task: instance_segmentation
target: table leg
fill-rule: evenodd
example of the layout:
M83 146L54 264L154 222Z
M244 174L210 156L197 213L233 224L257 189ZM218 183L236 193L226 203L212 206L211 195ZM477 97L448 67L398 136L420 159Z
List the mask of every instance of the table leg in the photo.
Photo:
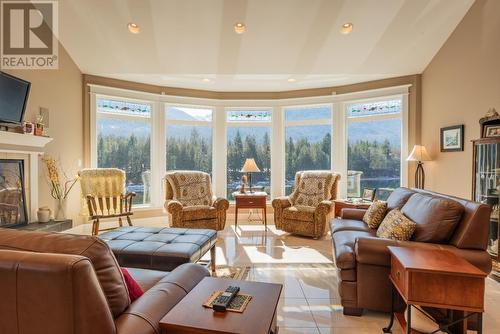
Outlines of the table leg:
M406 334L411 334L411 304L408 304L407 307L407 319L406 330Z
M395 295L395 291L394 287L391 286L391 308L390 321L387 327L383 328L383 332L386 333L392 333L392 328L394 321L394 311L395 313L394 307Z
M264 217L265 230L267 230L267 209L265 205L263 209Z
M482 325L483 320L482 322L483 315L482 313L478 313L477 320L477 332L478 334L482 334L482 330L483 324Z
M216 247L215 245L210 249L211 265L211 269L212 273L215 273L216 271Z
M236 205L235 212L235 230L237 229L238 217L238 208Z

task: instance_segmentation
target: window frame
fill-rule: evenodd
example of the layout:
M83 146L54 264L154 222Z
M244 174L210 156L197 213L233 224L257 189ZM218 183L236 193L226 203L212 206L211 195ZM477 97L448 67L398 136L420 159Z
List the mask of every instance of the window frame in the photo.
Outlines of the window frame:
M407 99L405 95L401 94L397 94L395 95L388 95L347 101L343 103L345 130L345 147L346 153L345 157L346 165L345 174L347 177L347 167L349 158L347 152L349 133L348 134L349 125L353 123L363 123L372 121L393 120L398 119L401 123L400 135L401 140L400 147L400 186L407 186L408 165L406 160L408 141L408 130L407 117L408 113L407 106ZM353 117L349 117L347 110L351 105L358 104L364 104L388 101L392 100L401 100L401 109L399 113L376 114L370 115L365 115ZM345 193L345 197L347 197L347 187Z
M165 103L162 103L163 107L164 126L162 130L164 135L164 150L163 154L165 157L165 161L163 174L167 172L167 167L166 169L168 157L166 155L166 148L168 132L167 129L169 125L194 126L208 126L211 130L211 141L212 157L211 161L212 167L211 175L214 179L215 159L214 149L215 145L214 120L215 116L216 108L213 106L197 104L187 104L163 102ZM209 109L212 113L212 117L211 121L191 120L181 120L169 119L167 116L167 107L191 108L196 109ZM214 186L212 183L212 189Z
M330 145L331 149L330 156L330 169L334 170L334 138L334 103L316 103L312 104L303 104L285 105L281 108L283 116L282 146L283 152L283 159L281 187L280 193L285 196L286 190L286 140L287 142L286 133L286 128L294 126L305 126L328 125L330 126L331 141ZM287 109L299 109L308 108L323 107L328 106L330 110L330 118L321 118L309 120L297 121L286 121L286 113Z
M153 122L155 106L151 100L147 100L99 93L91 95L91 108L94 110L91 113L91 134L90 139L92 148L90 152L91 168L98 168L97 135L97 124L99 119L110 119L124 121L144 121L148 123L150 131L150 162L152 175L150 176L153 180L153 166L155 162L154 151L154 143L155 139ZM148 105L152 108L149 117L140 115L98 112L97 101L100 99L104 99ZM144 204L134 204L135 207L141 209L148 209L156 205L157 200L152 181L150 191L150 203Z

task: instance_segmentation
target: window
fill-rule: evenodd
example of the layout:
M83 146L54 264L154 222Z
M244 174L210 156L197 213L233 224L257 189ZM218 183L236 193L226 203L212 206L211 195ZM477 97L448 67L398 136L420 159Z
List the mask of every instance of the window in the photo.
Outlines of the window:
M228 199L233 200L232 193L240 188L242 174L240 171L244 163L247 158L254 158L261 172L252 174L252 178L254 189L266 191L270 195L271 175L271 109L231 109L226 111L227 127L227 185L226 187Z
M99 97L96 101L96 135L97 167L104 168L118 168L126 171L126 190L138 194L134 199L134 204L150 204L151 143L151 117L152 109L151 104L119 99Z
M211 108L197 107L175 106L168 105L165 109L166 121L166 170L198 170L212 174L212 114L213 110Z
M402 99L392 99L374 102L351 104L347 105L348 159L348 197L360 197L363 188L395 188L400 186L401 176L401 138L402 128L401 109Z
M331 105L322 105L320 106L311 106L289 107L284 108L285 128L285 195L290 194L293 188L295 175L297 171L308 170L331 170L332 117Z

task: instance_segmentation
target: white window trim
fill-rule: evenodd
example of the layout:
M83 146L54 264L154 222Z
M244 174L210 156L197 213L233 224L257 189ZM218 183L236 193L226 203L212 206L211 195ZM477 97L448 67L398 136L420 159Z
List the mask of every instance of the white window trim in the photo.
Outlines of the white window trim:
M284 132L285 126L328 124L332 125L332 146L331 164L332 170L342 173L339 197L345 197L347 193L347 128L345 105L360 101L367 101L386 100L391 97L398 96L402 97L401 186L407 186L408 165L406 159L408 152L408 94L410 85L404 85L336 95L335 92L327 96L269 100L224 100L175 96L141 92L90 84L90 165L94 167L97 161L96 146L96 97L101 95L111 98L117 98L134 102L148 103L152 105L151 126L151 145L152 153L151 158L152 180L161 180L166 166L165 128L166 122L164 109L166 105L173 105L209 108L213 109L212 122L213 158L212 169L214 193L219 196L226 196L227 134L227 126L271 126L271 199L284 194L284 166L285 149ZM283 112L284 108L320 105L331 104L332 108L332 120L295 121L285 122ZM250 124L243 122L226 122L226 110L245 109L268 109L272 109L271 122L254 122ZM163 208L162 182L152 182L151 197L152 201L151 208ZM169 120L174 124L180 124L184 121ZM199 121L193 121L185 125L194 125ZM200 121L200 125L206 126L208 122ZM388 115L377 115L377 117L388 117Z

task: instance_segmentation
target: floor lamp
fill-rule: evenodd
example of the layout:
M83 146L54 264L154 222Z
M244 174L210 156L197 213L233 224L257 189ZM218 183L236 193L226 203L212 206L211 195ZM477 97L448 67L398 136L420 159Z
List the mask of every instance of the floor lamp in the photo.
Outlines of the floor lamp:
M415 173L415 187L420 189L424 189L425 183L425 173L423 167L423 161L430 161L430 158L424 145L415 145L408 158L407 157L407 161L417 161L417 167Z

